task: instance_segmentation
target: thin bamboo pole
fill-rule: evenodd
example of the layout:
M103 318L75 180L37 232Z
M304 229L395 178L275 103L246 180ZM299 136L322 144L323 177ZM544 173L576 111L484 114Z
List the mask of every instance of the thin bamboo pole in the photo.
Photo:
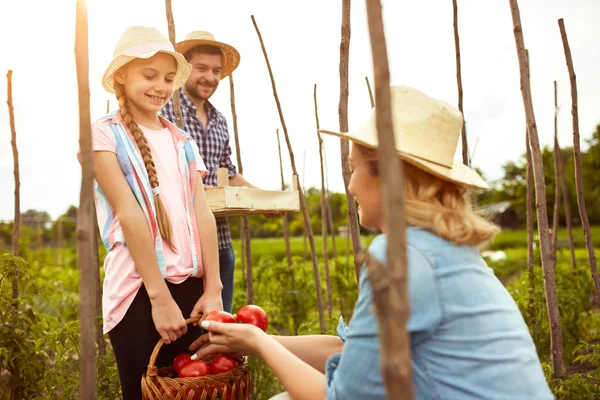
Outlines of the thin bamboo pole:
M98 266L94 264L93 253L93 235L94 207L93 192L94 166L91 131L89 76L87 4L85 0L78 0L76 8L76 29L75 44L76 66L78 86L80 143L82 172L80 198L77 220L77 236L78 260L80 271L80 284L79 309L81 352L80 365L80 399L85 400L96 399L96 374L95 323L96 270Z
M241 235L242 251L245 252L245 256L247 296L247 304L254 304L253 278L253 274L251 250L251 236L249 218L245 216L241 218L242 222L242 230ZM243 169L240 144L239 138L237 116L235 102L235 93L233 73L229 76L230 88L230 100L232 113L234 136L236 149L238 169L240 174L243 174Z
M551 344L552 358L555 377L564 377L565 371L563 352L562 333L554 273L556 261L549 234L546 194L546 187L544 179L544 169L536 123L531 94L528 57L525 48L518 4L517 0L510 0L511 11L513 22L516 47L520 66L521 88L529 135L529 142L531 149L536 198L538 233L540 241L546 300L551 336Z
M319 313L320 328L323 332L326 328L321 289L319 268L317 258L313 233L307 208L306 201L302 187L299 191L300 202L304 219L304 224L309 240L311 251L315 282L317 302ZM252 14L251 18L258 36L265 59L270 77L274 96L287 145L290 157L290 160L294 176L298 176L294 155L279 99L273 74L266 50L260 31Z
M326 149L323 145L323 160L325 169L327 200L327 213L328 227L328 231L331 237L332 243L332 252L334 263L337 268L337 261L338 257L336 241L336 237L337 237L333 221L332 204L332 200L331 193L329 189L328 178L329 175L327 166L328 166L326 153Z
M284 239L286 250L286 256L288 265L291 269L293 264L292 265L291 251L289 239L289 227L288 216L289 215L285 214L282 216L283 220L283 231ZM281 191L285 190L285 183L283 171L281 149L281 145L280 140L279 129L276 129L277 142L278 146L279 164L280 168L281 184ZM292 279L294 279L294 275L292 273Z
M369 279L371 283L379 326L381 367L388 399L412 399L414 395L413 386L410 339L406 329L409 313L409 303L407 279L406 235L404 209L403 167L397 154L392 117L389 68L381 4L379 0L366 0L366 7L373 59L376 106L376 123L379 146L378 156L384 196L383 209L388 228L387 267L375 262L369 262Z
M320 127L318 113L317 90L317 83L314 86L314 101L316 125L316 129L319 148L321 180L321 216L322 238L322 247L326 284L326 305L328 313L328 318L332 319L332 301L331 284L328 253L327 214L327 199L325 189L325 179L323 157L323 141L319 131Z
M8 70L7 75L7 102L9 113L11 136L11 142L13 157L13 166L15 187L14 192L14 216L13 223L12 246L12 252L15 257L18 256L20 231L20 180L19 157L17 143L15 122L14 113L14 109L12 97L12 70ZM18 279L16 275L12 282L12 295L14 299L19 297ZM17 274L18 274L18 267L16 263L14 267Z
M458 27L458 13L457 0L452 0L453 4L453 20L455 44L456 62L456 69L458 92L458 106L459 110L463 115L462 140L462 156L464 165L470 165L467 137L466 126L466 118L464 118L463 103L462 73L461 70L460 45Z
M553 222L552 233L552 247L555 254L557 250L557 241L559 225L559 217L561 194L560 186L559 159L561 156L558 141L558 128L557 124L558 118L557 93L557 82L554 80L554 150L553 148L554 162L555 181L554 200Z
M350 38L351 34L350 15L350 0L342 0L342 17L339 70L340 78L340 99L338 108L340 132L348 132L348 103L349 91L348 87L349 55ZM351 172L348 161L349 153L349 142L345 139L340 139L340 143L342 170L345 188L348 212L349 228L353 248L355 272L357 283L359 279L360 270L362 266L358 256L361 252L362 247L361 243L356 202L348 190Z
M176 37L174 19L173 17L171 0L165 0L167 24L168 24L168 30L169 38L174 48L176 44ZM174 111L176 120L176 124L180 129L184 130L184 124L183 122L180 104L179 92L177 92L173 95L173 99Z
M534 301L535 278L534 273L534 251L533 247L534 241L533 218L533 188L533 173L531 152L529 142L529 134L526 126L526 163L526 210L527 232L527 255L528 277L529 285L528 289L529 301L529 311L530 315L533 315L535 306Z
M594 250L589 221L586 209L582 173L579 127L578 108L578 98L576 78L571 52L563 19L561 17L558 22L564 49L565 57L570 79L572 103L573 146L576 180L576 189L579 213L584 233L588 255L590 268L595 290L595 300L597 307L600 307L600 276L598 272L596 258Z
M375 107L375 102L373 96L372 90L368 77L365 77L367 87L370 100L371 108Z

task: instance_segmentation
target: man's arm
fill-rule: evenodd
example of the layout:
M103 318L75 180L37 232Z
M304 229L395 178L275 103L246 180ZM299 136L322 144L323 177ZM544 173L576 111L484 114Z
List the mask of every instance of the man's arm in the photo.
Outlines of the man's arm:
M231 186L244 187L254 188L259 189L259 188L253 185L246 180L240 173L236 173L234 176L229 178L229 185Z

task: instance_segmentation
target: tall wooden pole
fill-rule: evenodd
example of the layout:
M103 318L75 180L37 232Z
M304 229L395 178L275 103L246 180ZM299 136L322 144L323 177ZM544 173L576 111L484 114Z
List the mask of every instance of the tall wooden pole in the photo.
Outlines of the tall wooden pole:
M413 386L410 339L406 329L409 313L409 303L407 281L407 266L404 206L403 169L396 148L392 115L389 68L381 5L379 0L366 0L366 7L373 59L376 108L376 124L379 147L378 156L382 182L384 203L383 208L388 227L387 268L372 259L368 262L369 274L379 326L381 366L388 399L413 399Z
M574 239L572 229L572 218L571 213L569 196L568 189L564 172L564 162L562 152L559 145L558 149L559 149L560 156L558 160L559 171L560 181L560 188L562 197L562 201L564 205L565 215L566 222L569 240L569 244L571 257L572 268L576 270L576 265L575 248Z
M174 48L176 44L176 37L174 20L172 10L171 0L165 0L166 11L166 15L168 26L168 30L169 38ZM176 124L180 129L184 130L184 124L183 122L180 104L179 92L177 91L173 96L174 111L176 120Z
M8 70L7 75L7 102L9 113L11 136L11 142L13 157L13 166L15 187L14 192L14 215L13 224L12 247L12 252L15 257L18 256L20 231L20 181L19 158L16 135L13 101L12 98L12 70ZM16 275L12 282L12 295L14 299L19 298L18 281ZM17 264L15 264L15 270L19 269L18 268Z
M551 341L552 359L555 377L563 377L565 373L563 354L562 332L554 274L556 261L549 235L546 195L546 187L544 179L544 170L531 93L528 58L526 53L520 16L517 0L510 0L511 11L514 29L513 29L520 67L521 89L528 128L529 139L531 151L535 185L538 231L542 256L542 266L544 277L545 291L548 315L551 334Z
M338 255L337 251L335 227L333 221L332 205L332 201L331 192L329 191L328 178L328 168L326 152L326 148L323 146L323 159L325 171L325 177L327 197L327 213L328 227L328 231L331 237L332 243L332 253L334 261L334 265L338 266L337 265L337 259Z
M247 304L254 304L253 298L254 294L253 289L253 274L251 250L251 236L249 218L245 215L242 219L242 234L241 232L242 251L245 252L247 297ZM229 76L230 88L230 100L232 113L234 136L236 148L237 160L238 167L240 174L243 174L243 169L240 144L238 130L237 116L235 102L235 90L234 86L233 73Z
M340 132L348 132L348 103L349 91L348 87L349 61L349 51L351 30L350 25L350 0L342 0L342 20L340 50L340 61L339 65L340 83L340 99L338 108ZM358 255L361 253L361 247L359 225L356 203L352 195L349 193L348 188L351 173L348 161L349 153L349 142L345 139L340 139L341 159L343 176L346 194L348 212L349 228L352 241L356 279L358 283L361 265Z
M470 165L466 128L466 119L464 118L463 103L462 73L461 70L460 45L458 27L458 13L457 0L452 0L453 4L453 12L454 20L453 18L454 34L455 43L456 63L456 69L458 92L458 106L459 110L463 115L462 140L462 152L463 164Z
M320 127L318 113L317 90L317 86L315 83L314 88L314 101L316 125L316 129L319 148L321 180L321 216L322 238L322 248L326 282L326 293L327 297L326 304L329 318L332 318L332 300L331 285L328 253L327 214L327 198L325 188L325 178L323 158L323 141L319 131Z
M592 240L589 220L586 209L582 173L578 111L578 98L576 77L570 48L564 24L562 17L558 22L564 49L565 57L570 79L572 103L573 148L576 179L576 189L578 206L587 248L591 273L595 289L595 301L598 307L600 307L600 276L598 272L596 259Z
M553 225L552 230L552 248L556 254L556 250L559 225L560 197L561 192L560 189L559 159L561 156L558 141L558 124L557 126L558 118L557 91L557 82L554 80L554 147L553 149L554 161L555 183L554 198Z
M289 239L289 227L288 216L289 215L285 214L282 216L283 220L283 231L284 239L286 250L286 256L288 265L291 269L292 265L291 251ZM283 171L281 149L281 145L280 140L279 129L277 129L276 132L278 148L279 161L281 181L281 191L285 190L285 183ZM292 274L292 280L294 277Z
M316 290L317 303L319 312L320 328L323 332L326 328L321 289L319 269L314 240L313 232L307 208L306 201L303 191L303 188L299 188L299 197L304 219L304 224L309 240L311 251ZM294 176L298 176L294 155L287 129L278 95L274 78L262 36L253 15L252 14L251 18L258 36L265 59L270 77L274 96L283 131L289 152L290 160Z
M78 84L80 145L81 155L82 175L79 207L77 221L77 236L78 260L80 271L80 287L79 310L81 351L80 366L80 399L85 400L96 399L96 375L95 322L96 270L98 266L94 264L93 253L94 202L93 195L94 165L91 134L90 102L89 79L87 7L85 0L77 0L76 11L76 29L75 44L76 66Z

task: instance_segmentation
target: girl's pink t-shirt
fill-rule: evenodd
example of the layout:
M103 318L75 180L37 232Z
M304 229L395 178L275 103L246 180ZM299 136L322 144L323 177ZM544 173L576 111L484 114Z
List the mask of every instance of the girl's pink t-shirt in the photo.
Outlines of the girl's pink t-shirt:
M191 275L193 269L192 262L192 253L185 204L185 197L179 167L177 151L170 131L166 128L160 131L156 131L140 126L151 149L159 183L160 196L166 210L172 228L172 241L177 253L170 249L169 245L163 244L167 274L166 279L170 282L177 284L182 282ZM104 333L108 332L122 320L142 284L142 279L136 268L132 257L127 247L118 242L113 249L107 255L104 263L105 275L103 287L103 307ZM112 134L107 124L99 122L92 125L92 146L94 151L109 151L116 154L116 145ZM199 153L198 148L194 141L190 141L194 149L196 157L196 169L201 172L203 178L208 171ZM202 254L198 254L198 269L202 270Z

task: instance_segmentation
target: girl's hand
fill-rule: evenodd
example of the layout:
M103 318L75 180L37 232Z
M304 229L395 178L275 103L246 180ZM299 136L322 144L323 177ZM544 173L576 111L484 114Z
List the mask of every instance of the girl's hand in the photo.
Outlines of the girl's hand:
M195 305L191 313L190 317L192 318L200 316L203 318L210 312L216 310L223 311L223 304L221 295L220 291L209 292L205 291Z
M249 324L223 323L212 321L202 321L201 326L209 332L208 337L208 341L212 345L214 345L213 350L218 349L222 352L239 355L246 355L261 356L261 350L269 340L274 340L269 335L256 326ZM206 343L206 338L201 336L192 346ZM200 349L193 357L198 358L199 353L204 356L208 355ZM226 351L223 347L227 348Z
M238 357L243 355L234 352L228 347L224 345L211 344L208 333L202 335L192 343L189 347L189 351L195 351L195 354L191 357L194 359L198 359L202 360L209 361L219 355L227 355L231 357Z
M156 329L165 343L165 344L169 344L179 338L187 332L187 325L179 307L169 293L151 301L152 307L152 316Z

